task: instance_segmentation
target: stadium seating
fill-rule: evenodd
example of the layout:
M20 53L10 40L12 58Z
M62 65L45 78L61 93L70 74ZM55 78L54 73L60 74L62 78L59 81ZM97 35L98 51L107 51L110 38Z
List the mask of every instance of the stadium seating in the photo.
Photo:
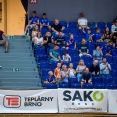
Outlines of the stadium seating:
M61 84L60 82L59 87L60 88L69 88L69 84Z
M114 89L112 90L117 89L117 85L112 83L108 83L106 86L107 89Z
M47 84L46 87L46 89L57 89L57 85L55 84Z
M93 89L93 85L91 84L83 84L82 88L85 89Z
M71 83L71 88L74 89L80 89L81 87L81 85L77 83Z
M94 86L95 89L105 89L105 84L101 83L96 83Z

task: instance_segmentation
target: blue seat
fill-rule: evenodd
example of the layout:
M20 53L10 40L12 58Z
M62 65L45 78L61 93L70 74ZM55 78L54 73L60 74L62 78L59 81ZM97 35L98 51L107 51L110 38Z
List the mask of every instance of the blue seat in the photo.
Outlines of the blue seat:
M117 65L117 56L113 56L114 63Z
M92 64L92 61L85 61L85 64L88 69Z
M59 62L52 62L51 64L51 68L54 69L57 67L57 63Z
M105 22L98 22L97 24L97 28L98 27L102 29L105 29L106 25Z
M91 29L91 34L95 34L96 33L96 29Z
M84 89L93 89L93 85L91 84L83 84L82 87Z
M92 77L92 80L93 84L100 83L101 83L102 80L100 76L96 76L98 77Z
M78 65L78 64L77 60L75 63L73 60L73 68L76 69Z
M44 49L39 48L37 49L36 50L36 56L40 55L44 55L45 53L45 49L43 48Z
M114 83L117 84L117 76L115 76L114 79Z
M45 68L46 69L41 69L41 76L47 76L49 71L53 71L51 69Z
M95 83L94 88L97 89L105 89L105 84L101 83Z
M70 48L68 51L69 54L72 55L77 55L77 50L75 49Z
M40 69L42 69L47 68L45 69L50 68L50 63L47 61L43 62L45 61L41 61L40 64Z
M60 25L65 26L63 27L67 28L67 22L65 21L60 21Z
M78 63L80 59L80 57L78 56L73 56L72 59L73 62L77 62Z
M116 70L116 68L117 68L115 63L110 63L110 65L112 69L112 70Z
M47 61L48 60L48 56L46 55L39 55L37 56L38 60L37 62L39 63L41 61Z
M76 33L78 36L78 28L71 28L70 33Z
M112 28L110 27L114 24L111 22L107 22L107 26L110 30Z
M71 88L78 89L82 88L80 87L82 86L78 83L71 83Z
M69 35L70 29L69 28L65 28L63 31L63 33L68 33Z
M75 78L69 78L69 82L70 84L73 83L77 83L77 79Z
M88 22L88 27L92 28L96 28L96 23L94 22Z
M46 87L46 89L57 89L57 85L55 84L47 84Z
M51 25L55 22L53 21L49 21L50 26L53 26Z
M77 28L77 23L75 22L68 22L68 27L71 28Z
M113 62L113 58L110 56L105 56L108 62L111 63Z
M116 77L117 75L117 70L111 70L111 75L112 77Z
M81 57L84 61L91 62L91 57L87 56L83 56Z
M69 84L61 84L63 83L59 84L59 88L69 88Z
M103 78L102 80L104 84L112 83L113 82L113 78L111 77L105 77L107 78Z
M117 85L112 83L108 83L106 86L107 89L117 89Z
M45 27L43 28L42 28L41 32L44 37L47 31L48 32L51 30L49 28Z

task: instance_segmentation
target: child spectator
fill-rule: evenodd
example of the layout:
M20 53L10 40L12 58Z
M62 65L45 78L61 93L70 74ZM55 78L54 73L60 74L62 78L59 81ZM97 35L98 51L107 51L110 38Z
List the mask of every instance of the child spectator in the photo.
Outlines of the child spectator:
M56 83L54 82L56 82L54 78L53 73L52 71L49 71L48 74L49 75L47 79L45 79L47 80L43 82L46 84Z
M85 38L87 42L92 42L92 38L93 34L92 36L91 31L92 30L88 29L86 35L85 33Z
M64 52L63 55L63 62L71 62L71 58L69 54L66 53L68 52Z
M38 31L38 27L37 24L34 28L34 30L32 32L32 42L34 42L35 37L39 36L38 35L39 29Z
M73 68L73 64L71 63L70 62L68 70L69 74L69 78L76 78L76 75L75 77L76 73L76 72Z
M106 56L112 56L112 50L109 50L106 54Z
M94 35L95 41L98 42L103 42L103 39L102 41L103 37L103 36L101 32L100 33L100 28L98 28L97 27L96 32Z

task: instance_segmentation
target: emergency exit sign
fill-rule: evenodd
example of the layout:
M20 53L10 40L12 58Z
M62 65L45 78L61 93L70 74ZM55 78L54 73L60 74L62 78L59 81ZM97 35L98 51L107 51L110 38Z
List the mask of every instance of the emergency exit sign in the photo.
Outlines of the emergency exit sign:
M38 4L38 0L29 0L29 4Z

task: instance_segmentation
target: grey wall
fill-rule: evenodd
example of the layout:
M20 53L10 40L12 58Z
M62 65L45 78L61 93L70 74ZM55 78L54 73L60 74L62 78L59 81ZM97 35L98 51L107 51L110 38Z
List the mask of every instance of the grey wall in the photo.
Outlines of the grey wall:
M56 18L57 18L61 21L76 21L78 19L79 15L79 13L83 11L85 13L85 17L87 18L89 22L95 21L96 22L102 21L103 22L108 22L112 21L116 16L117 18L117 0L38 0L38 4L34 5L35 4L29 4L29 13L31 16L31 12L34 10L38 11L37 12L37 14L40 18L43 12L46 12L47 14L48 19L52 21Z

